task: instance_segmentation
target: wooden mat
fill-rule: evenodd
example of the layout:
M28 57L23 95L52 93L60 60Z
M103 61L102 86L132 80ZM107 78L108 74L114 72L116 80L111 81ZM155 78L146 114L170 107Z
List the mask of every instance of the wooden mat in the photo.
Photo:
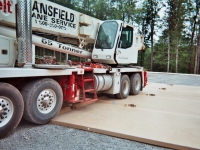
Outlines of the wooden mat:
M130 96L124 100L113 99L109 98L104 94L99 95L99 100L95 103L86 106L82 104L77 105L75 110L70 111L70 108L64 108L59 115L52 120L52 123L56 124L100 133L118 137L137 141L170 148L181 149L200 149L200 87L173 85L168 85L152 83L148 83L147 87L137 96Z

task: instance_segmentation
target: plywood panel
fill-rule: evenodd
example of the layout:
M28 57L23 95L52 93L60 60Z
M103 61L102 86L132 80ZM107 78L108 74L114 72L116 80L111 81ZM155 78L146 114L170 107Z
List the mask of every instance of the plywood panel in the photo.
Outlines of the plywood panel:
M184 87L173 85L173 86L157 84L149 84L147 88L137 96L130 96L124 100L109 99L106 95L100 95L99 101L90 105L73 110L62 114L53 119L52 122L56 124L73 127L81 129L124 138L171 148L188 149L200 149L200 104L198 97L200 97L200 93L194 91L199 89L199 87ZM154 93L156 96L146 96L150 93ZM133 104L137 107L130 107L129 104ZM160 88L167 88L164 90L158 89ZM186 92L181 92L181 88Z
M150 89L155 88L159 89L161 88L165 88L169 90L184 92L188 92L199 93L200 89L200 86L190 86L178 85L168 84L152 83L148 83L148 85L143 89Z

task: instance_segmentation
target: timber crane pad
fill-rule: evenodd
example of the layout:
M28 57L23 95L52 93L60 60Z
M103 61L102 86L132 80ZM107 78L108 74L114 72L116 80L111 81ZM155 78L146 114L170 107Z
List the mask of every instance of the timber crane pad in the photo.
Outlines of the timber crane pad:
M170 148L181 149L200 149L200 87L175 85L171 85L152 83L148 83L148 86L143 89L137 96L130 96L126 99L122 100L108 98L107 96L103 94L99 95L99 101L87 106L78 104L75 110L69 111L69 108L63 108L58 116L53 119L51 123L85 130L118 137L137 141L151 144Z

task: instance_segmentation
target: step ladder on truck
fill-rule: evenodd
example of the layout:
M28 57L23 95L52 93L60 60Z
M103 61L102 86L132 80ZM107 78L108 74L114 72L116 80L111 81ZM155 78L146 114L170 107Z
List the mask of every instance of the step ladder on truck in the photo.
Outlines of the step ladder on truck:
M102 21L70 9L48 1L36 0L0 0L0 95L0 138L3 138L12 133L19 123L22 117L30 122L38 124L44 124L49 122L60 110L63 102L68 102L69 104L94 102L98 99L97 94L98 92L110 94L120 99L124 99L131 95L136 95L147 85L147 72L141 67L131 65L137 63L138 51L144 49L144 37L134 33L133 27L119 20L110 20ZM54 60L44 59L42 63L37 64L35 52L40 48L46 49L71 55L86 59L90 59L90 62L80 63L73 62L60 65L52 63Z

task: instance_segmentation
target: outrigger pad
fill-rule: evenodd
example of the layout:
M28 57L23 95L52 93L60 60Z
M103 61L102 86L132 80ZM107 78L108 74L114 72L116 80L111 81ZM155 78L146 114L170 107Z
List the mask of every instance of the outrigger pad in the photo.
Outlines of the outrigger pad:
M104 94L98 95L99 100L91 105L85 106L81 106L82 103L76 104L76 109L71 111L66 110L66 114L63 109L59 115L52 119L52 123L56 124L100 133L141 142L175 149L199 149L200 147L200 107L199 102L200 104L200 86L192 86L172 85L153 83L149 83L138 96L130 96L125 99L121 100L113 98L109 98Z

